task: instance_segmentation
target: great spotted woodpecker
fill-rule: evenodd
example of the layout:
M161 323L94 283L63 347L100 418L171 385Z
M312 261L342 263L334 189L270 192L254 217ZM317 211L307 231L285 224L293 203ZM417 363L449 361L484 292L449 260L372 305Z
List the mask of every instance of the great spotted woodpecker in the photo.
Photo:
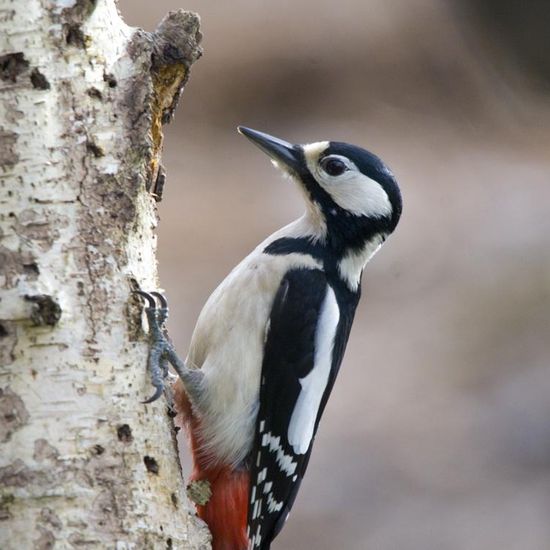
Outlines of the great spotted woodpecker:
M214 550L268 550L289 515L308 464L317 428L341 363L360 295L361 274L366 264L396 227L402 210L401 194L393 174L378 157L359 147L339 142L325 141L299 146L242 126L238 131L269 155L276 166L291 176L303 192L307 210L302 217L268 237L229 274L207 301L197 321L185 363L180 360L164 334L163 326L168 311L163 296L141 293L150 301L147 310L152 342L148 365L157 390L151 401L161 395L169 361L180 376L175 389L175 402L188 428L194 464L192 480L208 480L213 494L207 503L196 508L211 530ZM156 308L155 297L162 301Z

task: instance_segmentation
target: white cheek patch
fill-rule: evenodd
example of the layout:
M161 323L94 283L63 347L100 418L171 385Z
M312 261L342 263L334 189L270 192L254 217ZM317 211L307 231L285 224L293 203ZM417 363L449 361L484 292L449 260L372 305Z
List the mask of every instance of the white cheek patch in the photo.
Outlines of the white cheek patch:
M309 170L319 184L331 197L338 206L355 215L360 215L370 217L380 217L392 216L392 207L388 195L380 184L362 173L350 159L341 156L350 169L340 176L329 176L319 166L319 158L330 145L327 141L310 144L304 146L305 159Z
M330 178L334 181L329 181L325 178L319 178L320 185L329 193L336 204L345 210L350 212L355 215L361 215L369 217L383 217L392 215L392 207L389 198L387 194L380 184L360 172L351 171L345 173L340 177Z
M288 440L296 454L305 454L309 448L313 435L316 421L321 401L329 380L332 363L334 340L340 316L338 306L333 289L329 286L324 300L315 335L314 367L306 377L300 379L301 390L290 420L288 431Z

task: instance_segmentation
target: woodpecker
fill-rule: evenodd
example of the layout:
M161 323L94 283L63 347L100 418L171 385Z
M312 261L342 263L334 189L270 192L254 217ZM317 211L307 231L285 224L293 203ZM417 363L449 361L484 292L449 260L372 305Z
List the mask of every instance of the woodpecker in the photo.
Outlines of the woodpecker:
M156 391L150 401L161 395L170 362L180 377L175 388L175 403L188 429L194 464L191 480L207 480L213 493L208 503L197 506L199 516L207 522L213 536L213 550L268 550L286 521L307 468L317 428L340 367L360 295L362 273L365 266L396 227L402 211L401 193L393 174L377 156L357 146L340 142L324 141L298 146L244 126L237 130L270 156L273 163L296 182L307 204L304 216L269 236L232 271L207 300L194 329L187 360L181 361L165 334L164 324L169 310L162 294L140 292L147 300L151 341L149 368Z

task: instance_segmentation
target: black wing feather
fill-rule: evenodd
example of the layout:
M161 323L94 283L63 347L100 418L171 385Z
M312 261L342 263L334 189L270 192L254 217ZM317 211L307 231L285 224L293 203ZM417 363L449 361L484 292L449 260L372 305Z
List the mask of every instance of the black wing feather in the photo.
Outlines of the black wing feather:
M288 441L287 436L290 419L301 389L300 379L306 376L314 366L315 344L315 334L320 313L327 290L327 281L323 270L296 269L288 272L283 279L273 303L265 346L260 392L260 403L256 428L255 441L251 458L251 487L249 504L248 527L252 550L268 550L272 541L281 529L292 506L309 460L311 445L305 454L296 454ZM323 397L323 408L333 383L336 372L331 372L328 388ZM333 362L333 370L339 366L341 356Z

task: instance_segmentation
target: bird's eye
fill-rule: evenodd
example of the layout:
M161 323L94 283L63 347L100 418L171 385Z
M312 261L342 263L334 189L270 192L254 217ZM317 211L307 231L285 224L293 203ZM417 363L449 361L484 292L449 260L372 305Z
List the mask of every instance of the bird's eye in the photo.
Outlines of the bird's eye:
M346 164L340 159L332 157L324 157L320 162L320 166L325 172L331 176L338 176L344 173L347 169Z

